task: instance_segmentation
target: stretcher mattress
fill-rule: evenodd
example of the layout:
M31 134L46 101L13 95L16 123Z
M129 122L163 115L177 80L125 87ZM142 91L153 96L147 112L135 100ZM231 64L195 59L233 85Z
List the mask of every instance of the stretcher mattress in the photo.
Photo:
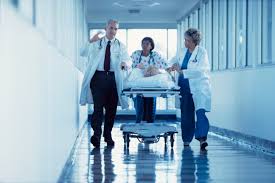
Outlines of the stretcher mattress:
M159 123L137 123L133 124L125 124L121 125L120 129L124 132L126 132L140 135L142 137L156 137L162 134L170 132L177 133L177 130L176 125L171 124Z

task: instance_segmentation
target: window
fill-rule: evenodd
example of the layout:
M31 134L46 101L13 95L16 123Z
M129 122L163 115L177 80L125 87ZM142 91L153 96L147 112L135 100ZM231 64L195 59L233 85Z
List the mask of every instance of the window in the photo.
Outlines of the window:
M132 52L139 49L140 51L141 47L141 42L144 37L150 37L154 40L155 44L155 48L154 50L158 51L163 57L167 59L167 30L165 29L128 29L128 51L131 56L131 54Z
M168 60L175 56L176 54L177 46L176 48L177 38L177 30L175 29L168 29L168 34L167 39L168 45L167 50ZM175 97L170 97L169 99L168 97L167 104L167 109L175 109ZM179 38L180 40L180 37Z
M117 40L118 39L127 46L128 44L127 35L127 33L126 29L118 29L118 31L116 35Z
M237 24L236 31L236 67L238 68L242 68L247 66L247 61L246 57L247 49L246 51L247 40L246 35L247 31L246 22L247 16L246 11L247 13L247 6L246 8L247 3L246 0L239 0L241 1L236 1L237 5L236 16L236 26Z
M127 46L127 49L130 56L135 50L140 50L141 48L141 42L144 37L152 37L155 43L155 50L161 54L164 58L168 60L175 56L177 49L177 34L178 34L176 29L119 29L116 36L119 40ZM157 98L157 110L175 110L175 101L174 97L171 97L167 98ZM92 29L94 30L90 30L90 35L89 33L90 38L94 36L98 31L102 31L104 33L99 36L104 36L105 31L102 29ZM129 109L134 111L134 107L133 100L129 98ZM118 111L122 108L118 107ZM93 106L90 106L90 111L92 110L91 107Z
M172 58L172 57L176 55L176 49L177 41L180 41L177 38L177 30L175 29L168 29L167 36L168 34L167 39L168 45L167 50L168 48L167 55L168 55L167 58L168 60Z
M192 23L191 27L194 28L198 28L199 27L198 22L199 24L198 19L198 9L193 12L191 18L192 16Z
M193 27L193 20L194 22L193 16L193 12L188 18L188 24L189 28Z
M183 28L182 35L184 38L184 33L189 27L190 29L189 18L188 16L186 19L185 17L185 20L183 24L184 30ZM184 40L183 42L183 48L184 46Z
M205 31L204 35L205 41L205 47L207 51L209 59L210 65L212 65L212 47L212 1L210 0L206 3L205 8Z
M205 47L207 51L212 71L240 68L251 67L258 65L268 65L275 64L275 37L275 15L274 11L275 7L275 0L224 0L220 1L216 0L208 0L206 1L202 1L198 10L187 15L185 19L189 27L195 25L196 18L194 18L196 13L198 14L198 22L199 28L203 34L203 38L201 45Z
M219 53L218 58L218 69L221 70L225 70L227 67L226 60L227 62L227 1L225 0L221 1L219 1L219 26L218 45L219 43L218 49Z
M235 54L236 56L236 48L235 44L236 36L235 29L236 31L236 0L229 0L228 3L228 12L227 16L228 20L227 30L228 34L227 51L227 67L228 69L232 69L236 67Z
M181 30L180 35L181 37L178 38L183 38L184 37L184 33L187 29L188 25L187 26L188 20L185 19L185 21L182 21L181 26ZM181 44L180 50L182 50L184 47L184 40L182 39L179 40Z
M219 1L213 1L213 44L212 42L213 46L213 53L212 70L214 71L218 70L219 58L219 26Z
M269 0L265 0L267 1L262 1L263 5L262 6L262 37L263 42L262 45L262 64L266 64L275 63L275 55L274 51L275 47L274 45L275 35L275 27L274 22L275 18L274 11L272 12L272 8L274 10L275 8L275 1ZM272 21L273 19L273 23L272 25Z
M206 34L205 29L205 6L204 2L201 6L201 8L199 12L199 29L201 32L203 36L202 35L202 40L200 44L201 45L204 47L206 47L205 42L205 32Z
M262 4L261 6L261 1L248 1L248 31L247 48L247 62L248 66L251 66L261 64L261 47L262 43L261 36L261 10Z
M177 28L177 37L180 38L181 38L182 26L181 28L182 22L183 21L179 22L178 21ZM180 50L182 42L182 39L179 39L177 42L177 52Z

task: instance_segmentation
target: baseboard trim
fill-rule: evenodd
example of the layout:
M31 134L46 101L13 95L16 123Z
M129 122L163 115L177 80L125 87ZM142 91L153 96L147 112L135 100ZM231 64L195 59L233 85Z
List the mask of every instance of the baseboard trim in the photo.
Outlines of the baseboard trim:
M258 151L262 151L262 152L275 155L275 142L273 141L268 140L264 139L254 136L245 134L235 131L222 128L214 126L211 126L209 131L219 136L227 138L234 143L243 145L247 146L252 149L254 149Z

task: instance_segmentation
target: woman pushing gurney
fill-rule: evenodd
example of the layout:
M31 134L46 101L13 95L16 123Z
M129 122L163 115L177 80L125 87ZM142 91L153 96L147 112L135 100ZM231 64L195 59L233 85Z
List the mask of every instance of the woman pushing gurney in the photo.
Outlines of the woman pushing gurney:
M153 97L155 98L160 96L165 98L169 95L179 95L180 92L176 85L171 76L168 72L164 71L158 70L159 74L153 76L147 77L143 76L146 71L136 68L134 68L127 78L124 83L124 89L121 94L134 98L138 97L143 98ZM164 123L139 123L132 124L125 124L121 125L121 129L123 133L124 142L126 147L129 148L130 137L136 137L140 142L151 143L155 143L159 141L160 137L164 137L165 145L167 141L167 137L170 137L171 147L173 147L174 141L174 134L177 133L177 129L175 125ZM137 111L137 119L141 118L138 113Z
M180 90L176 90L177 87L173 79L172 75L165 70L168 66L165 60L156 52L152 51L154 47L154 43L152 39L147 37L142 40L142 46L143 50L135 51L132 55L133 67L132 71L124 81L124 89L122 94L132 97L134 101L134 105L136 110L136 124L125 124L121 125L121 129L123 132L124 142L127 148L129 147L130 137L135 137L141 142L154 143L159 141L160 137L164 137L165 145L167 141L167 137L170 137L171 147L173 147L174 141L174 135L177 131L176 126L170 124L162 123L153 123L155 118L156 104L156 97L160 96L162 97L166 97L169 95L178 95ZM147 121L147 123L139 123L142 121Z
M160 74L159 69L164 69L168 68L166 60L158 53L159 52L153 51L155 45L153 39L149 37L145 37L144 39L143 37L141 44L142 50L137 50L133 52L131 56L133 64L133 68L137 68L142 70L145 77L147 77L155 75ZM137 96L133 98L134 102L134 106L136 111L136 123L140 123L142 121L146 121L150 123L154 122L156 109L156 97L146 97L138 95ZM153 86L148 86L151 87Z

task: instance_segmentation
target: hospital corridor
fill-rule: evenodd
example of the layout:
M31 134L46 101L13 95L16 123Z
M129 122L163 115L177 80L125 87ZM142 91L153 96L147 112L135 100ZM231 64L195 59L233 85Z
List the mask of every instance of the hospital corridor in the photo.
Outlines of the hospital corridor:
M0 81L1 85L0 98L1 103L0 128L0 183L170 183L248 183L275 183L275 177L275 52L275 0L101 0L0 0Z

